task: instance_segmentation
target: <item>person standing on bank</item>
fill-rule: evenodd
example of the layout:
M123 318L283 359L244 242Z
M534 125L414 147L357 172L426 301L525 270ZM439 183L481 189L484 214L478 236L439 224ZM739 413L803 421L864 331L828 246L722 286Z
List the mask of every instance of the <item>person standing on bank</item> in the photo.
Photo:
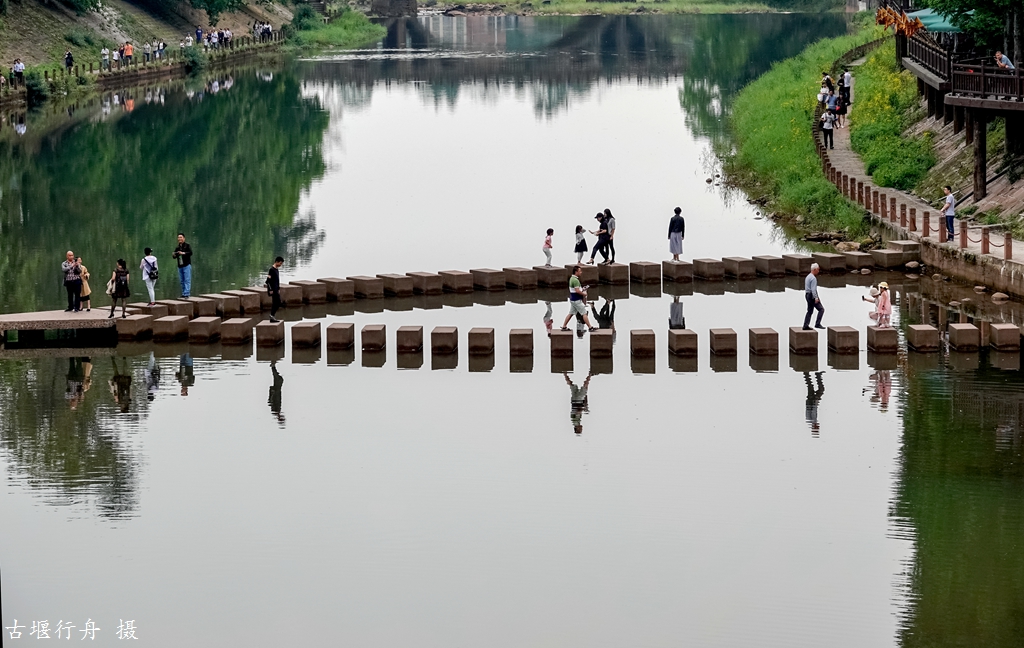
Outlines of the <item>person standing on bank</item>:
M824 111L821 116L821 128L823 136L823 145L827 148L834 149L834 129L836 125L837 117L836 115L829 111Z
M685 230L685 223L681 213L681 208L677 206L674 210L674 216L671 217L668 229L668 236L670 251L674 261L679 261L679 257L682 253Z
M604 212L605 217L604 224L608 234L607 248L610 254L610 263L615 263L615 254L614 239L616 227L616 221L610 210L606 208Z
M178 244L171 256L177 260L178 271L181 288L181 297L186 298L190 297L191 280L191 260L193 252L190 246L186 241L184 233L179 233L177 237Z
M140 268L143 272L143 279L148 291L149 299L149 306L155 305L155 284L158 279L158 266L157 259L152 253L152 249L148 247L144 249L144 257L140 264Z
M814 328L821 329L826 328L821 325L821 321L824 313L824 309L820 302L818 290L817 276L819 272L819 265L815 262L811 267L810 273L805 277L805 297L807 304L807 309L803 326L803 330L811 330L809 325L812 313L816 309L818 312Z
M125 259L118 259L116 266L108 283L107 293L112 297L112 304L110 313L108 317L113 319L118 300L121 300L122 308L122 318L126 318L126 306L127 300L130 296L129 277L129 273Z
M80 312L80 297L82 285L81 278L81 267L79 263L75 258L73 251L66 251L66 260L62 262L63 284L67 292L68 306L65 312Z
M951 186L947 185L942 188L945 195L943 211L945 218L948 236L948 240L952 241L954 237L954 223L956 200L952 192Z
M561 328L562 331L568 331L568 322L575 316L581 316L589 331L593 332L596 330L591 324L586 308L586 304L587 290L581 285L580 277L582 274L582 267L579 265L574 266L572 275L569 280L569 298L570 308Z
M284 261L283 257L278 256L273 264L269 269L265 284L272 299L272 304L270 316L270 321L275 323L278 322L275 315L281 306L281 302L279 290L280 288L280 280L279 271Z

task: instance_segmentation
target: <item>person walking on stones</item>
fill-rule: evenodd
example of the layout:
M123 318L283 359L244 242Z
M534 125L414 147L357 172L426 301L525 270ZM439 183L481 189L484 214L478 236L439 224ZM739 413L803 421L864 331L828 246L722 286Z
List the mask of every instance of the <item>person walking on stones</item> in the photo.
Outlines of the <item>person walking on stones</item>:
M181 297L186 298L190 297L192 267L191 266L192 250L183 233L179 232L177 239L178 244L171 256L177 260L177 265L181 289Z
M952 241L954 237L954 222L956 202L955 196L953 195L951 186L947 185L942 188L945 196L944 200L943 213L945 217L948 240Z
M270 321L275 323L278 322L275 315L281 306L280 289L280 279L279 270L282 266L284 262L283 256L277 256L273 264L269 269L265 284L272 299L272 304L270 316Z
M84 308L87 312L91 311L91 288L88 282L91 277L89 271L84 265L81 257L77 257L77 263L79 264L81 272L81 289L79 302L80 304L80 308Z
M108 317L113 319L118 301L121 300L122 308L122 318L126 318L126 305L127 301L130 296L129 277L129 273L125 259L118 259L115 268L107 285L107 293L112 297L112 306Z
M815 262L811 267L810 273L805 277L805 297L807 305L806 313L803 325L803 330L811 330L809 324L813 312L817 309L817 316L815 326L818 329L823 329L821 322L824 312L824 308L821 304L818 292L817 276L819 273L819 265Z
M821 128L823 136L823 145L827 148L834 149L834 129L836 125L837 117L831 111L824 111L821 116Z
M870 298L861 296L863 301L876 304L875 317L878 327L885 328L890 326L891 312L891 299L887 282L882 281L878 285L877 293Z
M548 228L544 240L542 248L546 258L546 266L550 267L552 264L552 237L555 229Z
M157 259L152 253L152 249L148 247L144 249L144 256L140 264L140 268L143 273L143 279L148 291L150 307L156 303L155 295L155 285L158 278L158 264Z
M583 256L584 256L588 249L585 237L585 231L582 225L577 225L575 231L575 244L574 251L577 255L577 262L581 264Z
M616 221L609 208L604 209L605 221L604 219L605 228L608 233L608 240L606 245L610 255L610 263L615 263L615 254L614 239L616 228Z
M589 232L598 237L597 241L591 251L591 257L587 264L593 264L597 253L600 252L605 260L601 263L608 263L608 252L607 247L608 237L605 222L605 215L599 212L595 215L595 219L599 221L598 229Z
M586 301L587 293L586 288L582 286L580 279L582 272L582 267L579 265L574 266L572 275L569 280L569 300L570 308L561 328L562 331L568 331L568 322L575 316L581 316L590 333L596 330L591 324L586 307Z
M681 215L681 208L677 206L674 210L674 215L671 217L668 229L668 236L670 251L673 261L679 261L679 258L683 251L683 243L685 231L685 223L684 219Z
M62 262L63 284L67 293L68 308L64 312L80 312L80 298L82 285L81 278L81 266L75 258L73 251L66 251L66 260Z

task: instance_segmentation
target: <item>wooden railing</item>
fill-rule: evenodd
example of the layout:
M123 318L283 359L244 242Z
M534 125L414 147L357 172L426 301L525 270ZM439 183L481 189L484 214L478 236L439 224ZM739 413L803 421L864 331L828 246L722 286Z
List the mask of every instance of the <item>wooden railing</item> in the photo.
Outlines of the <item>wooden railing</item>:
M956 94L982 98L1003 98L1016 101L1024 101L1024 79L1021 75L1019 70L1007 70L994 66L982 64L975 65L963 64L954 64L952 68L952 76L951 91Z
M933 42L929 37L918 34L914 34L911 38L907 39L907 56L912 60L937 76L945 82L950 80L952 64L951 59L951 53Z

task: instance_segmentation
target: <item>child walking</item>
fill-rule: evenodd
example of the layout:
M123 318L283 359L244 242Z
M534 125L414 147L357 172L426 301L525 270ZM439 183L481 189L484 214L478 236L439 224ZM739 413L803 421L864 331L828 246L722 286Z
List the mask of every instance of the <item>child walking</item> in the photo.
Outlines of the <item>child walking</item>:
M552 266L552 253L551 251L553 247L552 242L552 238L554 231L551 227L547 230L542 249L546 258L546 266Z
M874 316L877 320L877 325L881 328L886 328L891 326L891 300L887 282L882 281L878 285L877 296L872 289L872 298L862 297L864 301L874 303L876 307Z
M577 254L577 262L580 263L583 257L588 250L588 247L585 238L585 231L582 225L577 225L575 231L576 242L574 250Z

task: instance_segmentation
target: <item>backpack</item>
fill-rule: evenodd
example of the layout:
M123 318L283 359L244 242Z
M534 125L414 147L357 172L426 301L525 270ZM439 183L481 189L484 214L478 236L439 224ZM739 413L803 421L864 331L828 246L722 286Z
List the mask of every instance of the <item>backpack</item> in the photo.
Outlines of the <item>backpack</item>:
M158 280L159 276L157 267L153 266L147 262L147 270L149 278L154 282Z

